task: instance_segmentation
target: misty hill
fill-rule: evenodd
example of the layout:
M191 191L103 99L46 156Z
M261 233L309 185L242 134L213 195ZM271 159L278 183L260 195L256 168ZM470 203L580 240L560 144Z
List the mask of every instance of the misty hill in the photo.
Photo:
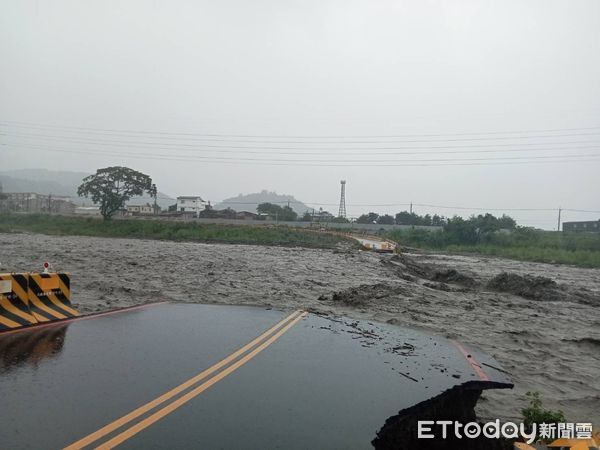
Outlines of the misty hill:
M76 187L70 186L54 181L16 178L2 174L0 174L0 180L4 192L34 192L42 194L51 194L61 196L76 196Z
M27 169L25 170L18 170L4 171L0 172L0 179L4 192L33 192L46 195L50 194L58 196L68 196L78 205L92 203L90 199L81 198L77 196L77 188L89 173L69 171L55 171L44 169ZM161 208L166 208L170 205L176 203L176 200L159 191L157 202ZM147 196L142 197L135 197L127 204L139 204L152 203L154 200Z
M215 209L223 209L230 208L237 211L245 211L256 212L258 204L267 202L277 204L281 206L286 206L288 202L290 207L298 214L302 214L308 210L313 210L307 206L307 205L296 199L291 195L280 194L264 190L260 192L245 195L240 194L236 197L229 198L224 200L215 206Z
M7 177L23 181L24 180L33 185L38 181L42 187L46 183L50 183L50 185L59 185L71 189L63 195L76 195L76 188L81 182L83 178L90 174L85 172L65 171L56 171L45 169L22 169L20 170L0 171L0 179ZM5 185L4 190L8 192L12 190ZM48 192L39 192L47 195ZM30 189L31 192L38 192L34 190Z

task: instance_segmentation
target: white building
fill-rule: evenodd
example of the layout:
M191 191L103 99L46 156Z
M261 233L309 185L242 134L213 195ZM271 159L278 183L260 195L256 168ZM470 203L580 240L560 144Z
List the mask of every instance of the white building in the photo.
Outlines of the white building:
M76 215L82 215L99 216L101 215L100 208L97 206L80 206L75 208L75 211L74 211Z
M198 196L181 196L177 198L177 212L186 212L198 214L206 208L207 202Z

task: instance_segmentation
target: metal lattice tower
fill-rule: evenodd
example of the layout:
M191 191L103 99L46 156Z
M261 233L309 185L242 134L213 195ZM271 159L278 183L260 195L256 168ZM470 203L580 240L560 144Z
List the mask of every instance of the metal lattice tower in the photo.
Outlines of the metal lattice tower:
M345 180L341 180L341 194L340 199L339 212L338 217L346 218L346 213L345 192L345 188L346 182Z

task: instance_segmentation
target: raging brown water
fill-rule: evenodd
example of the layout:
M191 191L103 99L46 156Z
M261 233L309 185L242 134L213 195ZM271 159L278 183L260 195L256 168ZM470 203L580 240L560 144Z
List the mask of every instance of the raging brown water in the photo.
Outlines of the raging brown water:
M478 256L410 255L403 262L371 253L289 248L78 237L58 237L23 234L0 234L0 271L26 271L38 269L48 259L56 270L72 272L74 303L83 313L159 300L237 304L275 305L292 308L310 308L418 328L476 345L496 358L513 376L516 388L511 391L490 391L485 393L477 409L481 418L518 419L527 390L540 390L546 407L563 410L570 421L592 421L597 427L600 423L600 270L524 262ZM530 299L489 288L488 281L503 272L548 277L559 285L558 297ZM427 267L426 273L420 273L420 267ZM431 275L441 271L441 278Z

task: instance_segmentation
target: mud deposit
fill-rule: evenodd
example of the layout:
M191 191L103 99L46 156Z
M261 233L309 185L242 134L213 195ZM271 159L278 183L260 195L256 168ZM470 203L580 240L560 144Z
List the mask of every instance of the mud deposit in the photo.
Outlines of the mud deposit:
M512 374L515 390L485 391L476 409L480 419L518 420L527 390L540 390L545 407L564 410L568 421L600 422L600 270L514 261L488 257L408 254L397 256L342 250L322 250L79 237L61 237L20 234L0 234L1 271L26 271L41 268L43 260L50 260L54 269L72 272L74 303L83 313L159 300L183 302L272 305L340 314L417 328L475 345L493 356Z

